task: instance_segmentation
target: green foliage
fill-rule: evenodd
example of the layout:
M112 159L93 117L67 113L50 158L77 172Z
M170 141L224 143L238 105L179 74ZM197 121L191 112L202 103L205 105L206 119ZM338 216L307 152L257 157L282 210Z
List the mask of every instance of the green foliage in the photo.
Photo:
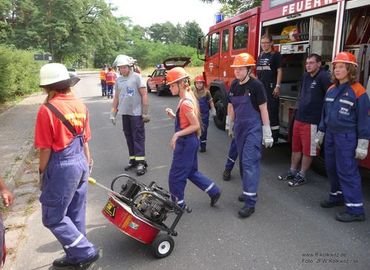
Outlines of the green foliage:
M39 80L38 76L41 63L36 62L33 58L34 52L14 49L9 48L0 46L0 103L8 100L13 99L17 96L20 96L34 92L39 90L38 84Z
M261 6L262 0L217 0L219 3L223 4L223 5L220 11L225 15L228 17L232 17L254 7ZM215 2L215 0L199 0L206 3L211 3Z

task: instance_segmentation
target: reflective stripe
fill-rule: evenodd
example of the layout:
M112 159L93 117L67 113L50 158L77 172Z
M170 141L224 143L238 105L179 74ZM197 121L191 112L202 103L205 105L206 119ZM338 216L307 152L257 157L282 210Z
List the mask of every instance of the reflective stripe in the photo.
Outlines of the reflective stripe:
M317 132L317 125L311 124L310 127L310 156L316 156L317 154L317 149L315 141L315 137Z
M131 160L135 159L135 156L129 156L130 161Z
M206 143L208 141L206 140L201 140L201 143Z
M184 202L184 200L181 200L176 203L178 204L183 204Z
M81 234L80 234L76 240L70 245L65 245L64 248L67 249L68 249L75 246L82 240L84 236Z
M279 130L280 127L278 126L271 126L270 129L273 130Z
M362 207L363 205L363 203L346 203L345 205L348 207Z
M350 105L351 106L355 105L354 104L353 102L347 100L339 99L339 102Z
M235 160L234 160L229 157L228 156L228 160L229 160L233 163L235 163Z
M330 192L330 195L337 196L337 195L341 195L342 193L342 191L338 191L334 192L335 193Z
M252 193L244 192L243 190L243 194L249 196L255 196L258 194L256 193Z
M204 191L206 192L210 191L213 187L215 184L213 183Z
M145 160L145 159L144 155L143 157L135 157L135 160L139 161L140 159L140 161Z
M271 67L269 66L257 66L257 70L271 70Z
M328 97L324 100L326 101L333 102L334 100L334 98L330 98Z

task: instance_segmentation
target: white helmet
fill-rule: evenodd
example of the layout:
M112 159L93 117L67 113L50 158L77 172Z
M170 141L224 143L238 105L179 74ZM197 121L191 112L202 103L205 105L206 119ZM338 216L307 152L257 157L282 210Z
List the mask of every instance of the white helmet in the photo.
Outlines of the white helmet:
M42 66L40 70L40 87L50 86L63 82L66 87L70 87L75 85L80 79L77 77L70 77L70 76L67 69L63 64L57 63L50 63Z
M114 61L113 64L113 66L118 66L116 67L123 66L132 66L133 64L133 58L126 55L118 55Z

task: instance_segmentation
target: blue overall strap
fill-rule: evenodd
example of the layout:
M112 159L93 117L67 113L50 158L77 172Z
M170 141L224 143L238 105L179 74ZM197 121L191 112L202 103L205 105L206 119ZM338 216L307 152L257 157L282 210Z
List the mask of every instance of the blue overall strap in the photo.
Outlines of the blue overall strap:
M55 106L48 102L44 104L46 105L45 106L51 110L55 115L67 128L73 135L75 138L77 135L77 133L75 129L72 125L64 116Z

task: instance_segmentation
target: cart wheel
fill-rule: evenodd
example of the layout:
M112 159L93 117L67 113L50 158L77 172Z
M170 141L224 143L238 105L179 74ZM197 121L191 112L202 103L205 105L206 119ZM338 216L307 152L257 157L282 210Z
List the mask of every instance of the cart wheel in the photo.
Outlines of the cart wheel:
M151 246L152 251L154 256L158 258L162 258L166 257L171 254L172 251L174 247L174 242L173 238L169 235L167 234L161 233L157 235Z

